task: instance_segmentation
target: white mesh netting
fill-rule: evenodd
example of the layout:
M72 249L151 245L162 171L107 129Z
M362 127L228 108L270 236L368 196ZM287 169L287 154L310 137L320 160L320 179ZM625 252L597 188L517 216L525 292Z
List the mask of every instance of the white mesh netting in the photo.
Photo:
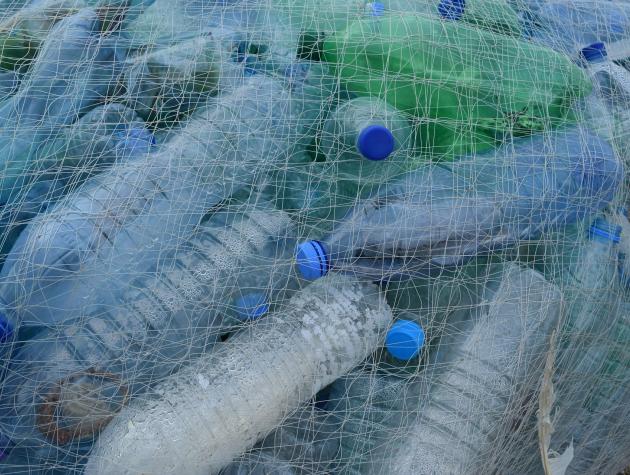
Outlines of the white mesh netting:
M97 0L0 0L0 349L3 363L0 384L0 474L399 474L617 474L630 464L630 196L624 168L630 157L630 4L618 0Z

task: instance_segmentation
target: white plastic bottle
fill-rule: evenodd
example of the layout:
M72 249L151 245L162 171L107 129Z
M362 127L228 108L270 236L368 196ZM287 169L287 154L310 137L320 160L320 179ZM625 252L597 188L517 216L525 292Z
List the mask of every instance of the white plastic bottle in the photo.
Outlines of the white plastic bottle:
M207 355L159 385L153 394L134 402L117 417L100 436L86 468L85 474L180 473L205 475L217 471L272 430L292 411L322 388L347 372L367 356L377 345L392 317L391 311L375 286L356 283L349 279L324 279L309 286L289 302L280 313L269 316L258 325L227 341L219 352Z

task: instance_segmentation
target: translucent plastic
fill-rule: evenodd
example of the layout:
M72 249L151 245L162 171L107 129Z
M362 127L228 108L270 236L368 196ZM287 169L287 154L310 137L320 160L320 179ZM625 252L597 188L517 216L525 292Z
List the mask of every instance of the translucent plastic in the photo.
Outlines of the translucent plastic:
M200 360L157 387L153 400L139 400L124 411L103 433L90 457L85 474L132 473L139 471L183 471L188 474L206 474L221 468L271 430L294 408L365 358L391 319L391 312L374 288L334 277L313 284L292 299L282 312L267 318L261 326L247 331L225 343L225 348Z

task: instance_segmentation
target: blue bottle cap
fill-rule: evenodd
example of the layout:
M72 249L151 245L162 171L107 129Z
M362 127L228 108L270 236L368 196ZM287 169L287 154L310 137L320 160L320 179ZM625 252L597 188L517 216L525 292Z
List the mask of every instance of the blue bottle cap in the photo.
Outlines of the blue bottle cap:
M235 300L236 312L242 319L249 320L254 320L259 318L266 314L269 310L269 306L267 296L261 292L252 292L239 297Z
M608 223L605 219L601 218L597 218L590 227L588 231L588 236L590 240L597 236L611 241L614 243L619 243L621 235L622 229L621 225L615 225Z
M604 59L607 57L607 53L605 45L603 42L596 42L584 48L580 52L582 57L588 62L592 62Z
M464 13L465 7L465 0L441 0L438 6L438 12L441 17L447 20L460 20Z
M315 280L324 276L329 272L329 258L324 244L319 241L312 240L298 245L296 255L297 266L300 273L305 280Z
M357 149L366 159L377 161L383 160L389 157L394 150L395 143L393 134L387 127L380 125L372 125L365 128L361 131L357 140Z
M0 313L0 343L4 343L8 341L12 338L14 332L13 327L7 319L3 313Z
M388 351L395 358L401 360L409 360L418 355L424 344L425 336L423 329L415 322L407 320L399 320L390 328L387 334L385 344Z
M385 6L383 3L379 2L371 2L366 5L367 14L370 16L378 17L383 15L385 11Z

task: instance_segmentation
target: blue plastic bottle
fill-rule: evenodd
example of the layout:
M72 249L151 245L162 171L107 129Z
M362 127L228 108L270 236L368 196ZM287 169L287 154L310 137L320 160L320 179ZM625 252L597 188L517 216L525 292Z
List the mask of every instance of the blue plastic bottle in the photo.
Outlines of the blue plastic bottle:
M297 265L304 278L316 279L332 270L349 273L377 281L396 276L406 277L432 275L461 265L475 256L512 247L524 240L538 239L543 233L559 230L595 214L612 200L621 180L623 168L609 144L582 128L569 128L515 140L481 156L465 157L455 162L427 166L409 174L358 205L324 240L302 243L297 250Z
M533 14L533 37L549 46L572 55L583 47L596 42L603 42L610 43L625 39L630 39L630 7L622 2L614 2L591 0L557 0L541 5Z
M580 51L581 60L595 86L591 95L585 99L583 112L585 121L590 124L593 130L612 144L625 165L630 164L630 135L628 131L630 124L630 72L609 59L607 47L604 43L598 42L587 46Z
M197 113L182 129L155 153L119 164L91 180L45 215L35 219L20 237L4 265L0 296L16 320L25 319L35 323L53 322L67 310L80 308L83 292L78 283L87 279L86 275L103 276L113 284L116 276L151 270L165 250L174 249L185 242L210 208L282 164L296 147L296 141L317 119L323 102L329 99L332 85L325 74L325 66L312 63L296 63L285 66L282 79L254 73L244 84Z
M242 207L217 213L195 233L194 237L180 249L163 254L163 270L156 275L144 275L132 280L126 289L106 298L106 282L102 283L102 302L85 315L62 315L63 324L41 330L24 343L14 356L3 385L0 429L20 450L28 449L30 467L52 462L73 464L88 450L98 433L128 400L177 370L184 363L206 351L226 333L261 317L297 285L292 269L295 230L288 215L260 202L245 212Z

